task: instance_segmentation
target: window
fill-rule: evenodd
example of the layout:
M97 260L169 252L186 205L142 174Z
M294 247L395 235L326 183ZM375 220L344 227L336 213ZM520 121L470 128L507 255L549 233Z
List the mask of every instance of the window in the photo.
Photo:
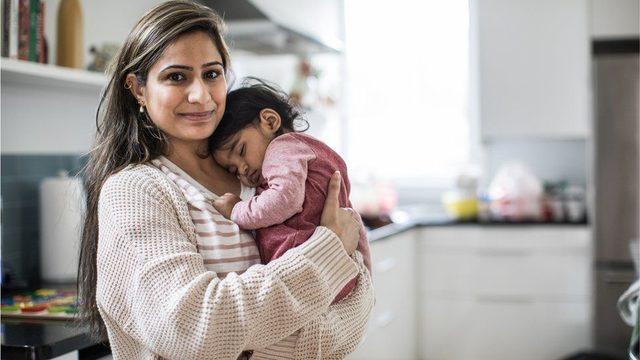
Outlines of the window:
M450 186L453 175L470 160L469 83L469 27L468 0L421 1L397 0L383 4L362 0L345 0L345 50L347 73L347 114L346 155L353 176L365 174L408 186L441 187Z

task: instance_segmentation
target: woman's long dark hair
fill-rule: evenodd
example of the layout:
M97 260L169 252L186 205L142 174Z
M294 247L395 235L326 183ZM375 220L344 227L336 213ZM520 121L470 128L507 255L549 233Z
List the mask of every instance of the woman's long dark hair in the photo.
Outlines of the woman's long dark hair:
M77 276L81 323L89 326L93 337L102 340L106 340L106 329L98 311L96 303L98 233L98 201L102 185L109 176L132 164L144 163L158 156L166 153L168 144L165 136L151 121L145 113L138 112L138 103L129 90L125 88L126 76L132 72L141 84L145 84L149 70L160 58L164 50L180 36L195 31L202 31L210 35L220 54L225 70L229 70L229 56L227 47L222 36L224 25L221 19L212 9L193 2L176 0L163 3L149 10L138 22L128 36L120 50L113 60L108 71L109 81L105 89L96 114L96 124L97 128L95 144L88 156L88 161L83 173L85 186L87 193L87 208L81 238L79 267Z

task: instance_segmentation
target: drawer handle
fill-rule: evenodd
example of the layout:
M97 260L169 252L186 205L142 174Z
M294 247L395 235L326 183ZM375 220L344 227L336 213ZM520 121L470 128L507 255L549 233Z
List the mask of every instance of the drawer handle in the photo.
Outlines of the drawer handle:
M477 255L490 257L507 256L516 256L520 257L531 256L533 253L529 251L514 249L480 249L476 251Z
M380 261L376 263L375 270L377 270L377 272L382 273L387 272L396 267L397 263L396 259L394 258L388 258Z
M528 303L532 303L535 301L532 297L520 295L476 295L476 302L491 303L520 303L524 304Z
M385 311L385 312L376 317L375 321L376 327L381 328L383 328L387 326L393 321L395 317L393 313L390 311Z

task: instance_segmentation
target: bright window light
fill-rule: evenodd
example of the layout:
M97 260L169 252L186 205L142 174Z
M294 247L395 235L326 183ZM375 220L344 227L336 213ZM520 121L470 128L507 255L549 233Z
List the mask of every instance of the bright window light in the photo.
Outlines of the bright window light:
M360 0L345 0L345 51L347 71L347 135L346 150L349 165L353 172L406 184L440 187L449 185L452 177L470 159L469 108L469 19L468 0L438 0L422 1L400 0L383 3Z

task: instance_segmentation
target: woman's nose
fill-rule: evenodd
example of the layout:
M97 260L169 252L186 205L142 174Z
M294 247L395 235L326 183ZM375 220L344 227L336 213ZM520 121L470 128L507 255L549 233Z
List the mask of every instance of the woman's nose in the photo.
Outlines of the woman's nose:
M188 103L195 103L206 104L211 100L211 96L208 88L202 79L195 79L189 88L188 99Z

